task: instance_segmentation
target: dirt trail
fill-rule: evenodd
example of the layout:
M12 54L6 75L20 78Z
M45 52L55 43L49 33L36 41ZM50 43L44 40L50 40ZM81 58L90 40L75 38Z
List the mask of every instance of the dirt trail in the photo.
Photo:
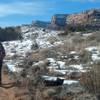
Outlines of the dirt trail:
M0 87L0 100L16 100L15 95L14 88L15 88L13 83L14 82L10 80L8 74L5 74L3 70L2 77L3 81L2 79L2 85Z
M0 87L0 100L29 100L27 97L27 93L25 89L24 88L20 88L16 87L16 85L14 81L12 80L10 80L9 75L8 73L7 75L8 71L6 71L6 74L4 69L6 68L3 68L2 75L2 85Z

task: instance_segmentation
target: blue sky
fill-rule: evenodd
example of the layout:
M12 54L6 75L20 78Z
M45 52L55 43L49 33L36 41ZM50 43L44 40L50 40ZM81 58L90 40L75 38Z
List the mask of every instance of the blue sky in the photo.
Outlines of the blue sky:
M73 13L78 12L89 9L96 8L100 8L100 0L2 0L2 1L0 0L0 26L4 27L5 26L19 25L24 24L31 23L32 20L39 20L46 21L50 21L50 20L52 16L52 15L56 14Z

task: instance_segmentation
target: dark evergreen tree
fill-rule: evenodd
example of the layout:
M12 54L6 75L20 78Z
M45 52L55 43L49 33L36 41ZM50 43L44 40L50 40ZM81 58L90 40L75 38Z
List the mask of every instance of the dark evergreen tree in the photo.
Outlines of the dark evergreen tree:
M20 27L11 27L1 28L0 26L0 41L6 41L17 40L22 39L22 37Z

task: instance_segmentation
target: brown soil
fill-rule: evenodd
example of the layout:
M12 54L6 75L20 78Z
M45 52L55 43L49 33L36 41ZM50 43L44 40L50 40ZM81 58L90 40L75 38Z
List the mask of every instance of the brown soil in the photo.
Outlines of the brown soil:
M4 72L4 71L3 69L2 78L2 85L0 87L0 100L29 100L27 97L27 93L25 89L24 88L20 88L19 90L18 86L17 88L14 81L10 80L8 74Z

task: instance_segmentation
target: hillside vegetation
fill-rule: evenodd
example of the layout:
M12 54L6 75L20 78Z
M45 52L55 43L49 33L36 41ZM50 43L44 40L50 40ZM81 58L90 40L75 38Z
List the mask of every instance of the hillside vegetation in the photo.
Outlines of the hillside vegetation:
M6 41L17 40L22 38L21 34L20 27L8 27L4 28L0 28L0 41Z

